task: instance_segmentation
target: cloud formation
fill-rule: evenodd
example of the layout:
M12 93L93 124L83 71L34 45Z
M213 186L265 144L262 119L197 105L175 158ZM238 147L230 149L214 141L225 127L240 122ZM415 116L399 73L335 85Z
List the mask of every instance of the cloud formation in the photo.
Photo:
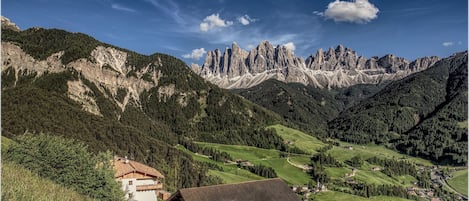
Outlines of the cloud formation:
M446 47L449 47L454 45L454 42L443 42L442 45Z
M186 54L182 55L182 57L188 59L199 60L206 52L207 51L203 48L198 48L200 49L194 49L190 54Z
M365 24L378 17L377 14L380 11L377 7L366 0L354 0L350 2L346 1L335 0L334 2L329 3L328 7L324 12L324 16L327 19L332 19L337 22L343 22L358 23Z
M231 26L234 23L231 21L226 21L220 18L218 13L217 13L206 17L200 25L199 24L200 31L205 32L207 32L216 28L219 28Z
M294 52L296 48L295 44L293 42L290 42L283 44L284 47L292 52Z
M249 25L251 22L255 22L256 20L251 18L247 15L246 15L239 17L238 20L241 24L247 26L245 25Z
M136 12L135 10L118 4L112 4L111 7L116 10L124 11L129 12Z

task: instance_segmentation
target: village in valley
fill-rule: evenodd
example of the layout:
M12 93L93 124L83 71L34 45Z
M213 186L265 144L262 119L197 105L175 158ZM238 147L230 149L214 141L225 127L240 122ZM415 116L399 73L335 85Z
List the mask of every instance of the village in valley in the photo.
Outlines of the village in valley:
M114 165L116 172L116 178L122 186L122 190L126 193L126 198L137 200L168 200L172 201L181 200L210 200L209 197L224 196L218 191L225 188L229 189L232 186L238 186L249 185L242 194L259 193L247 190L259 185L265 185L270 182L279 183L283 183L282 186L287 186L287 183L281 179L274 180L270 179L236 183L217 185L211 187L198 187L188 190L180 189L176 192L172 194L164 190L163 186L164 176L157 170L140 163L124 158L115 157ZM428 166L420 165L416 166L418 174L430 173L429 183L425 189L417 180L411 182L405 189L408 196L425 200L436 201L443 201L443 199L437 196L434 190L442 187L452 189L445 181L451 178L452 172L464 169L465 168L449 168L436 165ZM314 182L311 181L306 184L288 184L288 192L282 189L284 194L294 194L305 201L314 200L315 194L329 192L328 185L318 181ZM368 170L357 168L347 165L350 171L346 173L340 178L345 184L356 185L361 181L356 180L356 175L361 171L378 172L382 172L385 167L374 165ZM229 166L234 166L240 169L249 169L255 166L254 162L244 159L239 158L234 160L224 159L223 164ZM292 166L299 169L308 174L313 170L312 164L297 164L293 162L287 156L286 161ZM213 155L204 155L208 152L195 152L194 155L198 157L214 160ZM454 198L457 200L467 200L467 197L452 190L455 194ZM200 194L200 197L196 199L183 197L192 193ZM344 150L353 151L355 146L350 145L340 147ZM272 189L268 189L259 187L265 193L271 194ZM294 145L294 142L286 140L285 144ZM203 191L208 188L213 189L217 189L217 191ZM199 188L205 193L200 193ZM366 149L362 145L361 149Z

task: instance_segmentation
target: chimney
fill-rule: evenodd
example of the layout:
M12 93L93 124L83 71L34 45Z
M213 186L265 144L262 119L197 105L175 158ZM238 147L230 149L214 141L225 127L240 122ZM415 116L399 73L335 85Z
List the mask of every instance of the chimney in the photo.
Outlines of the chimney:
M125 159L124 163L127 164L129 163L128 157L126 156L125 155Z

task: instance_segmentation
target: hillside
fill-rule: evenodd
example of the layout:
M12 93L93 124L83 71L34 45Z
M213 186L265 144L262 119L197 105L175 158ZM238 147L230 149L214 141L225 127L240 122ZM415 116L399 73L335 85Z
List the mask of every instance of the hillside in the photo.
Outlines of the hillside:
M357 183L363 186L370 185L403 188L412 186L415 181L424 181L410 175L411 173L400 174L396 173L391 175L385 171L374 171L373 169L376 165L370 159L377 158L383 160L391 160L395 162L408 162L415 168L413 165L424 166L430 166L434 165L430 161L415 157L412 157L381 146L371 144L364 146L342 142L332 141L334 145L325 143L312 136L297 130L280 125L275 125L267 127L274 130L286 141L290 141L289 146L296 147L306 152L308 154L298 154L281 152L277 150L269 149L264 149L248 146L231 145L197 142L196 144L200 146L229 154L233 159L238 160L247 161L254 165L263 165L271 168L276 172L277 176L294 186L311 185L315 186L316 180L312 179L311 172L303 170L306 167L311 164L311 157L323 151L337 160L341 165L341 167L325 167L325 171L331 182L327 185L328 191L318 193L310 195L318 200L330 200L337 195L339 200L345 200L349 199L358 200L380 200L384 198L391 200L398 200L401 198L393 197L387 197L373 196L367 197L363 195L356 197L352 190L352 185L343 185L349 183ZM221 177L224 183L228 183L261 179L241 166L235 163L215 161L208 155L204 155L200 152L193 152L181 146L177 147L191 154L195 160L211 164L209 173L213 175L217 175ZM359 167L351 167L350 162L354 157L359 157L364 163Z
M66 188L47 179L42 178L37 175L32 173L20 165L10 162L2 161L2 192L1 199L4 200L18 201L31 200L43 201L56 200L93 200L93 199L83 196L72 190Z
M390 84L374 96L343 112L328 125L333 136L346 141L357 143L365 143L374 142L380 144L388 144L408 154L420 156L440 162L459 164L467 163L467 112L467 65L467 52L456 54L439 62L429 69L412 75Z
M207 168L194 162L190 156L172 147L180 140L189 139L222 143L256 145L271 148L282 148L281 139L272 133L257 131L259 127L281 121L277 115L205 81L194 73L181 61L171 56L158 53L147 56L99 42L87 35L55 29L32 28L24 31L2 30L2 134L11 137L22 134L26 131L50 133L80 140L86 143L93 152L110 150L119 155L127 155L136 160L150 165L160 170L170 179L178 175L176 182L172 179L165 181L171 189L217 183L215 178L205 176Z
M327 136L327 123L337 117L340 112L364 99L368 98L376 93L385 86L387 82L377 85L368 84L356 85L344 88L324 89L319 88L309 85L306 86L299 83L286 83L274 79L270 79L248 89L237 89L231 90L247 99L279 114L286 120L290 122L289 126L298 128L311 133L319 137L323 137Z

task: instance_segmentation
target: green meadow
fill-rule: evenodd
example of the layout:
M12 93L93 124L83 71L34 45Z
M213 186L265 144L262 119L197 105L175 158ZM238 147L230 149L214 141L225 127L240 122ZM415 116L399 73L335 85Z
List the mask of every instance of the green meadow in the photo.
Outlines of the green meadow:
M452 178L447 181L448 184L458 192L467 196L468 194L468 170L466 169L462 170L461 170L454 172Z
M280 151L272 149L263 149L249 146L235 145L229 145L209 143L198 142L198 144L204 147L210 147L222 151L226 152L232 156L234 160L238 159L247 160L254 164L260 164L271 167L275 170L278 176L283 179L290 184L306 184L310 181L310 176L305 172L301 169L294 166L288 163L286 158L280 157ZM309 156L303 156L303 159L296 159L301 161L305 161L309 159ZM223 181L226 178L222 177ZM298 158L301 156L295 156Z
M316 194L312 195L313 200L327 200L327 201L331 200L338 201L370 201L410 201L410 200L402 198L393 197L385 196L374 196L370 198L367 198L363 197L335 191L326 191L328 192L323 192Z

